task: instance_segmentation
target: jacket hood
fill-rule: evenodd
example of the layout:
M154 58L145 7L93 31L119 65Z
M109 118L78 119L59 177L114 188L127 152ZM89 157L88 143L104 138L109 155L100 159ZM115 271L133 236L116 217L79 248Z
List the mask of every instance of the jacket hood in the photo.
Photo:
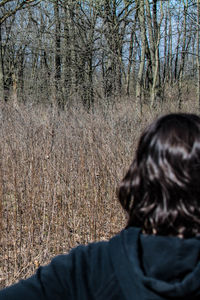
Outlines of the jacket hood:
M147 235L142 234L140 228L130 228L120 232L122 233L111 240L112 256L112 261L120 284L127 299L131 299L134 293L136 299L196 299L200 297L200 238L182 239L174 237L170 237Z

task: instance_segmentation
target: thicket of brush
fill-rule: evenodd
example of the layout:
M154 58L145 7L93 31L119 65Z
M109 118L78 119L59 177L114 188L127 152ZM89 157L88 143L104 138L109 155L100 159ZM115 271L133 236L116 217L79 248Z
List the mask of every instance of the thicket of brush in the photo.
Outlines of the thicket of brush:
M49 262L54 255L67 252L76 245L109 238L123 228L125 224L125 218L116 196L116 188L130 164L140 134L144 127L152 121L157 115L177 110L176 105L169 102L153 111L144 106L142 117L139 109L135 107L133 99L118 100L111 106L100 105L94 108L93 112L88 112L80 105L72 107L66 111L58 113L55 109L41 106L21 105L15 107L11 104L0 104L0 189L1 213L0 275L1 287L6 286L20 279L32 275L38 266ZM183 108L184 111L195 111L195 104L191 101L186 101Z

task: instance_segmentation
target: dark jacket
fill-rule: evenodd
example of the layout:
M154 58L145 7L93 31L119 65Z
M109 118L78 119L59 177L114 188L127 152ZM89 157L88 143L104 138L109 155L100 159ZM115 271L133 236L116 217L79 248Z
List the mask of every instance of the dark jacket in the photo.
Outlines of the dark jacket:
M36 274L30 278L5 289L0 292L0 300L16 300L20 299L35 300L42 299L46 300L67 299L79 299L83 300L88 299L104 300L109 299L145 300L172 299L185 299L189 300L200 299L200 238L182 239L174 237L150 236L141 234L140 228L129 228L113 238L108 242L93 243L86 246L80 246L74 249L67 255L62 255L55 257L49 265L39 268Z

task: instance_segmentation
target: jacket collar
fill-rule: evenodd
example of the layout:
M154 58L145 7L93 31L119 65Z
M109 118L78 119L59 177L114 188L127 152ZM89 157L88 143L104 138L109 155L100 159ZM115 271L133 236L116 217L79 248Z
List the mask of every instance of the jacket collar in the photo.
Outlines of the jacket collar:
M135 299L141 299L146 296L153 297L153 299L162 299L167 296L174 298L200 294L200 264L199 260L200 254L200 238L186 239L181 239L174 237L150 236L146 236L142 234L140 229L132 227L123 231L117 236L110 240L110 252L111 258L115 272L126 299L130 299L134 295Z

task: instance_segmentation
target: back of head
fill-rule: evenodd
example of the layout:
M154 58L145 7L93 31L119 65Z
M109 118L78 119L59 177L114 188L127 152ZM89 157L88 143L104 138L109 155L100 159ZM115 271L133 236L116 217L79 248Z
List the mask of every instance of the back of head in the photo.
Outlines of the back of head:
M170 114L159 118L148 127L142 135L139 142L135 158L121 184L118 196L123 207L128 213L129 217L127 227L132 226L141 227L145 233L150 234L154 233L162 235L169 235L185 237L192 237L200 234L200 119L197 115L191 114Z

